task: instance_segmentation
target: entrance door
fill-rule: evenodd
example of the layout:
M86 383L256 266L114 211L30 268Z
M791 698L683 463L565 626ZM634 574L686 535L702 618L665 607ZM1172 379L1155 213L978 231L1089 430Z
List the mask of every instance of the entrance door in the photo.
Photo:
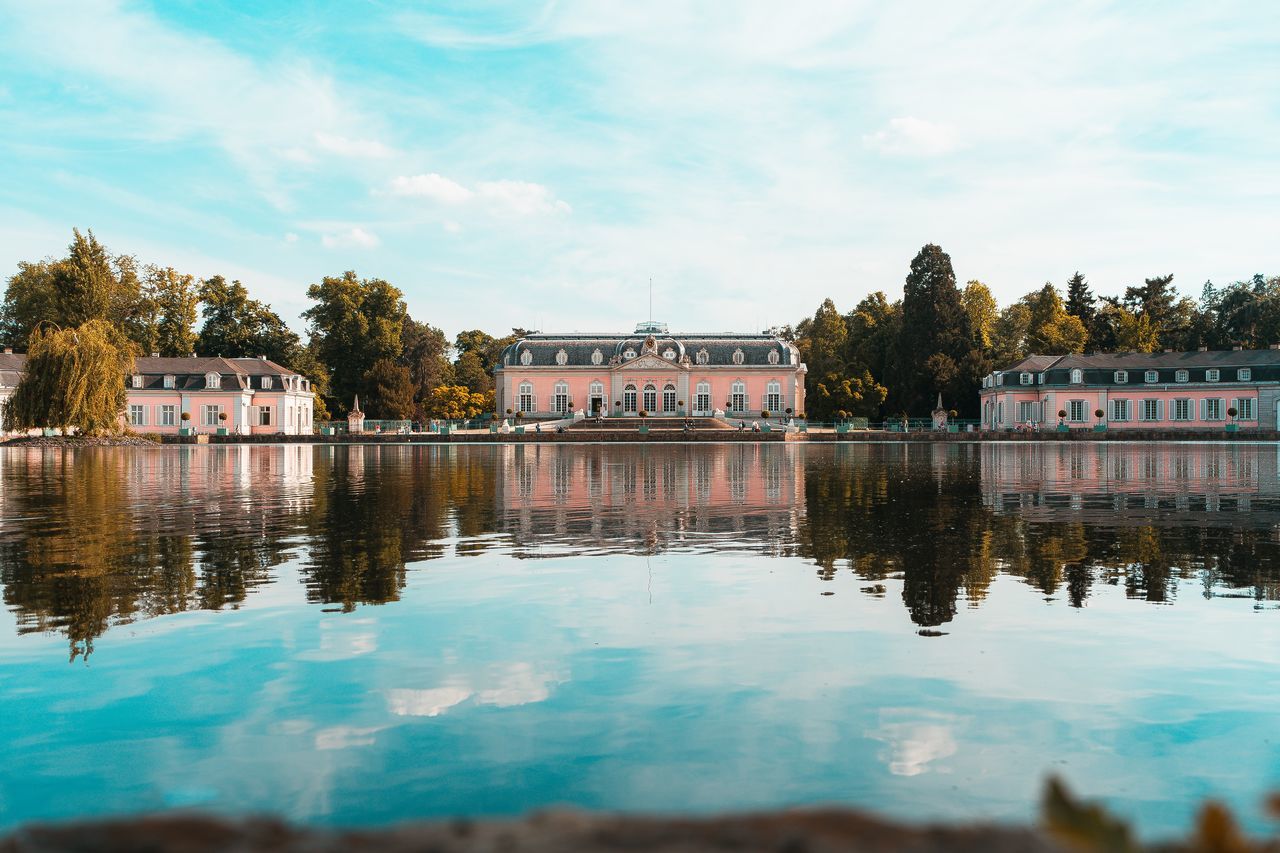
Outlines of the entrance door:
M590 409L593 415L598 415L603 408L603 397L592 397L590 400Z

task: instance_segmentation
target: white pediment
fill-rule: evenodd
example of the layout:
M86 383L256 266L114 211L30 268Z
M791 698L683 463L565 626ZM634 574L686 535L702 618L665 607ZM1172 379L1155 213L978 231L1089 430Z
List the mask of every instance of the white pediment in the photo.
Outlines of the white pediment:
M651 372L657 370L677 371L688 367L674 361L665 359L660 356L646 353L629 361L625 361L614 368L621 371L640 371Z

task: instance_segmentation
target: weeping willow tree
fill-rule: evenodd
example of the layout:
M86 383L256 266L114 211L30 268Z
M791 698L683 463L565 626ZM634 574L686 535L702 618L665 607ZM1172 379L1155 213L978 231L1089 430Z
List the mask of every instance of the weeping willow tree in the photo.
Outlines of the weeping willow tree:
M39 328L31 334L24 374L5 409L5 427L10 430L51 427L64 429L73 428L81 434L94 435L119 432L126 399L124 377L133 371L133 347L115 326L104 320L92 320L76 328L61 329L51 325Z

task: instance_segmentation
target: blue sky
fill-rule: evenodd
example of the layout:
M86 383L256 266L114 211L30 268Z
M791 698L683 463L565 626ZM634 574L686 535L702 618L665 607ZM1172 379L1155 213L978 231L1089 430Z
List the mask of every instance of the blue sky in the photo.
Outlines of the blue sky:
M959 277L987 281L1002 303L1080 268L1102 294L1171 271L1185 293L1280 267L1280 3L807 3L442 3L0 2L0 271L63 249L73 226L90 227L112 248L201 275L234 275L295 321L309 282L346 269L391 280L404 290L413 315L454 332L465 328L622 329L647 316L648 280L653 277L655 315L679 329L749 329L798 320L829 295L845 310L873 289L898 295L912 255L927 241L950 251Z

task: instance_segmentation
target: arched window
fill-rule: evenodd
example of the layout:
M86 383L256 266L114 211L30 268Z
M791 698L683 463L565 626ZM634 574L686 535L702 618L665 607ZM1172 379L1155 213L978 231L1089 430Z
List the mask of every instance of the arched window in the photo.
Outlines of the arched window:
M533 359L532 353L528 350L524 350L521 354L520 359L521 364L527 366L531 364Z
M663 393L663 411L667 413L674 413L677 408L676 389L674 384L669 383L664 386Z
M636 353L634 349L629 348L624 351L623 356L625 360L631 360L636 357Z
M676 350L668 348L663 351L662 355L664 359L669 360L675 360L676 356Z
M768 354L767 359L769 363L775 365L779 363L780 359L779 352L775 349L771 349Z
M555 359L557 365L563 366L568 363L568 354L566 350L560 349L556 354Z
M602 410L606 407L606 403L604 399L604 387L602 383L598 381L593 381L589 387L589 393L588 408L593 412Z
M591 359L591 363L594 365L601 365L604 359L602 351L599 349L595 349L592 354Z
M552 403L552 412L563 414L568 412L570 403L569 394L569 387L567 383L563 381L558 381L553 388Z
M695 412L704 414L708 413L712 410L711 401L711 391L709 382L702 381L697 384L694 405Z
M709 352L704 348L697 351L695 359L697 364L704 365L709 363Z
M657 410L657 388L652 384L645 384L643 391L643 397L642 408L651 413Z
M206 373L205 380L205 387L211 389L220 389L220 374L214 372Z
M736 365L740 365L744 363L745 355L742 349L738 348L734 352L732 356L732 362Z
M1070 381L1074 384L1079 384L1083 382L1083 375L1081 369L1072 369L1070 376Z
M781 393L781 387L779 381L770 381L767 385L764 405L763 408L773 413L778 413L782 410Z
M263 376L261 381L261 385L262 389L267 390L272 389L273 385L273 379L269 376Z
M740 412L746 411L748 403L744 381L739 380L732 383L729 404L730 410Z
M519 384L518 403L518 411L526 413L531 413L536 411L536 400L533 391L532 383L526 381Z
M633 413L637 411L637 387L633 384L628 384L624 387L623 396L623 411Z

